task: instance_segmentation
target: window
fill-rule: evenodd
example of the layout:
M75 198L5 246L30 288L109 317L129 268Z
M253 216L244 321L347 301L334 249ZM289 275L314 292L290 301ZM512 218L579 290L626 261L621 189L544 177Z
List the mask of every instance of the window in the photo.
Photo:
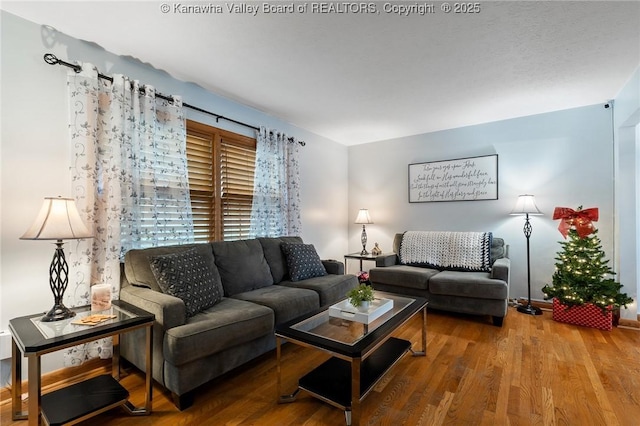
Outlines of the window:
M249 237L250 220L252 203L256 141L255 139L187 120L187 152L190 194L193 211L195 242L244 239Z

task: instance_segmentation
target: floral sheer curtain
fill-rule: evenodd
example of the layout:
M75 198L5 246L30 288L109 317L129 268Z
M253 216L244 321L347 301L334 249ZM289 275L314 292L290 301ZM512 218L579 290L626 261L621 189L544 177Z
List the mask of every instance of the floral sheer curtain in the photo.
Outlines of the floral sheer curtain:
M256 160L250 234L255 237L274 237L288 235L301 235L300 203L299 164L299 142L293 138L289 138L286 134L261 127L257 134Z
M76 240L69 246L68 255L71 273L66 303L70 306L90 305L90 286L97 283L110 284L114 295L120 292L120 262L126 250L159 245L193 242L193 221L188 188L185 121L181 100L176 98L171 102L156 98L154 87L144 86L141 94L139 83L120 75L113 75L113 82L99 78L97 70L92 64L83 64L81 73L69 72L67 82L70 109L69 126L72 153L71 168L73 190L77 205L87 224L93 232L94 239ZM109 358L112 354L110 339L70 348L65 354L65 365L76 365L94 357Z

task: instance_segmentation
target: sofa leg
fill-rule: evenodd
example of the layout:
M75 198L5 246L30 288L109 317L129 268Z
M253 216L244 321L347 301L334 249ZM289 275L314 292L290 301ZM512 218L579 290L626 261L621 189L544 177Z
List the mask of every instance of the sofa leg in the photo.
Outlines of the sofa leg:
M504 317L492 316L493 324L493 325L498 327L502 327L503 323Z
M189 392L181 395L177 395L176 393L172 392L171 394L174 405L181 411L187 409L192 405L194 401L193 392Z

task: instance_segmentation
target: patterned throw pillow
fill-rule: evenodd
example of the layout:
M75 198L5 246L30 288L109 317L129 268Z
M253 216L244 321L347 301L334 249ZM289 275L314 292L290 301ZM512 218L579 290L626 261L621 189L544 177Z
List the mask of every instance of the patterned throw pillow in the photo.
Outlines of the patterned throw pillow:
M313 245L312 244L292 243L282 243L281 248L286 258L291 281L300 281L305 279L327 275L326 270Z
M152 257L150 261L151 270L163 292L182 299L185 303L187 317L190 317L220 301L223 295L223 291L219 275L214 265L209 262L193 248L185 251Z

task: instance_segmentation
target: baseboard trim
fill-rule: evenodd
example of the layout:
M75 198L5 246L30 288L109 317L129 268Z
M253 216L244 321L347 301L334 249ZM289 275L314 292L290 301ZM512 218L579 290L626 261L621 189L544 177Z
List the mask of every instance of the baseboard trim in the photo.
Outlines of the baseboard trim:
M640 330L640 318L637 320L621 318L619 320L619 326L622 327L628 328L632 328Z
M67 367L43 374L41 381L41 391L44 392L79 381L83 378L111 372L112 359L101 359L97 358L88 361L77 367ZM11 385L0 388L0 404L9 403L11 399ZM28 382L23 379L22 386L23 398L26 397L28 390Z

